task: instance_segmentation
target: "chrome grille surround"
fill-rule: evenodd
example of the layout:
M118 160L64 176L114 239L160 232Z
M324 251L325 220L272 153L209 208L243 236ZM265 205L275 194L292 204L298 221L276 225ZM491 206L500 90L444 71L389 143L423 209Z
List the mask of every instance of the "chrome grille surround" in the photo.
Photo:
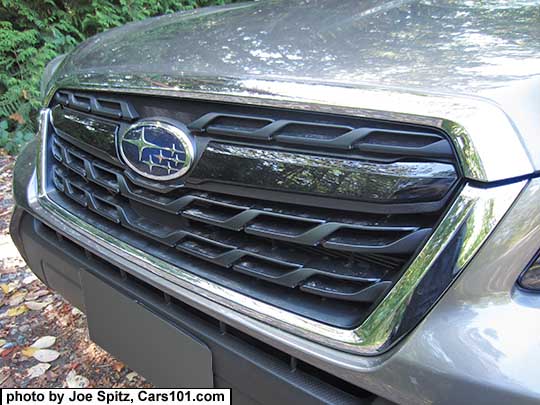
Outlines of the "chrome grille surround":
M230 289L296 314L339 328L353 328L359 325L388 291L431 233L463 182L454 152L446 134L434 128L369 120L365 118L209 102L197 100L63 90L57 92L51 105L50 154L47 186L53 201L110 234L152 255ZM122 159L119 136L133 126L131 117L121 117L121 105L132 111L144 122L157 115L187 128L199 153L193 169L180 178L165 182L142 178ZM105 113L94 107L106 97L109 116L115 107L116 117L100 118Z
M282 329L334 348L358 354L374 355L385 351L414 326L420 319L413 319L412 324L407 308L429 273L431 268L447 249L461 229L468 229L458 251L452 272L455 277L466 265L508 209L524 186L525 181L487 189L467 185L463 188L435 231L399 281L372 313L359 327L351 330L332 327L279 309L217 285L145 253L112 237L78 218L49 199L46 193L44 184L45 150L41 150L38 170L37 193L33 203L38 211L46 210L53 218L42 218L55 228L53 222L57 221L68 227L73 227L106 250L138 264L150 272L229 308ZM50 119L50 109L43 109L40 116L40 140L45 139Z

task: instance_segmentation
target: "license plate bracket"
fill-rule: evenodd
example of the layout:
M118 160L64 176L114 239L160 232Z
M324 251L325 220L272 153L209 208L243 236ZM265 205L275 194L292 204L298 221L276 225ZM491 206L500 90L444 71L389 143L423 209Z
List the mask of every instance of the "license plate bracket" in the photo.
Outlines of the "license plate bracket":
M212 357L210 349L200 340L160 317L139 302L129 297L84 269L81 274L86 312L90 337L97 344L159 387L176 388L213 388Z

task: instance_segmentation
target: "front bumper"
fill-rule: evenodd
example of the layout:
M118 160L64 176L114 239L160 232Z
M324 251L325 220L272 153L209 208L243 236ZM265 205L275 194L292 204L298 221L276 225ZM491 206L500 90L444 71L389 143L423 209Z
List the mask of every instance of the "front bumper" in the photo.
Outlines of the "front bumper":
M540 179L530 180L520 197L461 276L429 315L405 341L383 355L370 357L349 354L320 345L240 314L145 270L141 265L114 255L113 251L86 238L79 230L67 227L36 202L35 145L30 145L19 158L15 172L14 187L17 206L12 224L12 236L32 269L43 281L59 291L76 305L84 309L83 289L80 283L80 273L88 268L86 256L100 257L101 267L119 269L120 274L132 275L126 279L142 282L152 291L159 291L177 300L200 317L217 322L213 340L190 324L187 313L174 320L210 345L215 358L222 352L238 352L231 341L249 341L253 344L244 356L255 369L246 366L247 373L233 378L236 358L225 356L214 362L217 386L221 378L248 398L256 398L264 404L266 396L257 387L268 387L268 393L278 390L296 395L300 392L312 397L288 397L288 399L334 401L320 392L332 392L344 401L349 398L343 391L323 381L331 381L334 375L366 390L358 390L357 395L365 395L365 402L371 402L376 398L368 392L402 403L435 402L439 403L511 401L515 403L537 402L540 397L540 388L535 379L540 367L540 348L536 337L540 331L540 298L514 289L515 280L538 248L540 237L540 208L537 202L540 191ZM298 359L312 373L292 372L290 366L281 361L282 371L277 379L274 374L276 369L257 360L261 356L268 359L269 351L273 353L272 361L284 356L293 360L293 370ZM107 275L105 271L101 278L118 290L126 293L130 289ZM78 259L66 248L55 249L57 243L69 243L80 251ZM161 303L155 302L156 311L166 318L167 297ZM221 335L219 329L225 325L238 336ZM294 376L302 375L306 384L298 386ZM256 369L261 378L252 383ZM148 300L142 292L137 299ZM66 237L57 240L56 233ZM310 366L325 370L320 373Z

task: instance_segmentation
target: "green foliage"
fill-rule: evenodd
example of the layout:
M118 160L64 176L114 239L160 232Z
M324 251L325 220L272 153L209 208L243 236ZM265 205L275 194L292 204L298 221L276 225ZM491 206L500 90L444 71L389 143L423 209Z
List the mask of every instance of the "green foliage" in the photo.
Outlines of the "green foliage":
M0 123L0 148L2 148L9 154L16 155L24 145L31 140L34 136L33 132L24 131L17 127L14 131L8 131L8 125L9 125L7 120L2 120Z
M40 104L40 92L39 87L41 75L48 62L58 55L69 51L84 39L107 29L152 16L205 6L229 3L236 0L0 0L0 147L13 155L18 152L22 144L31 139L35 129L34 124Z

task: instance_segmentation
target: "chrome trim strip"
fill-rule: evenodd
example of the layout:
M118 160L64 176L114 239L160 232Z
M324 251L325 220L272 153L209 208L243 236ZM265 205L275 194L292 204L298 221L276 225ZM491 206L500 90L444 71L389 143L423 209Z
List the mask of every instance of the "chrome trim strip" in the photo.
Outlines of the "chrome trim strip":
M503 110L491 101L478 97L457 96L363 85L350 86L340 83L300 82L264 79L244 79L150 74L146 75L85 73L79 75L56 77L50 85L44 105L48 105L56 90L60 88L154 95L266 106L350 115L437 127L445 131L450 137L457 152L465 177L474 180L485 182L497 181L526 175L534 172L533 166L515 127Z
M105 154L112 159L117 160L116 153L116 136L120 128L118 124L113 124L102 119L81 113L75 110L68 110L56 105L51 111L51 122L57 133L58 133L69 139L84 143L100 154Z
M67 211L49 199L46 193L44 176L46 139L50 116L50 109L43 109L40 115L40 138L41 146L38 159L37 180L29 186L28 197L32 210L46 223L56 229L70 234L83 246L100 246L97 254L106 258L117 256L177 285L179 296L186 289L221 305L271 325L333 348L364 355L374 355L385 351L401 337L396 332L404 318L405 311L419 284L429 271L431 266L459 229L466 225L467 232L461 244L455 270L456 276L465 267L516 199L527 182L522 181L498 187L483 189L467 185L463 189L419 254L389 293L365 321L356 329L339 329L291 313L243 295L211 282L145 253L121 241L83 221L75 215Z
M295 193L303 193L308 196L328 197L329 192L333 198L368 203L394 203L415 205L415 199L424 198L426 204L438 205L446 203L445 199L459 179L453 164L417 161L381 163L342 157L332 157L295 153L252 146L230 144L214 141L207 144L200 159L189 176L188 184L195 184L212 181L246 187L256 187L272 191ZM242 167L241 171L228 170L229 165ZM298 170L302 173L303 181L298 181ZM389 208L379 207L386 214ZM429 193L429 199L423 196Z

